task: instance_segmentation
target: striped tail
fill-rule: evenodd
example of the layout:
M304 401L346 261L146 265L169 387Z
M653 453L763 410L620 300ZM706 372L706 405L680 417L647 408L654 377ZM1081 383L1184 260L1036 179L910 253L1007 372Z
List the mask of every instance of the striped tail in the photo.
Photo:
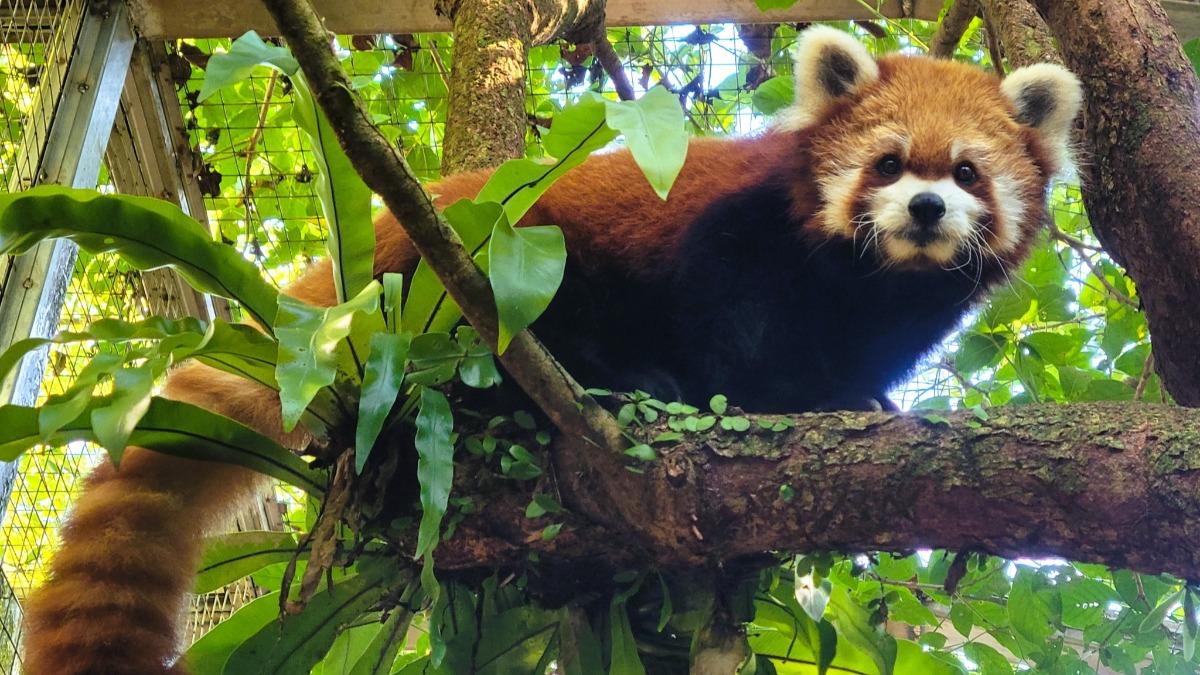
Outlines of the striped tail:
M188 594L192 587L205 533L222 525L267 484L263 476L236 466L176 458L139 448L129 448L118 471L106 462L91 474L62 534L62 547L53 560L49 580L32 594L26 603L24 672L28 675L153 675L185 673L178 659ZM295 447L303 440L299 432L285 437L280 430L278 397L275 393L206 366L189 365L171 373L165 395L224 414Z

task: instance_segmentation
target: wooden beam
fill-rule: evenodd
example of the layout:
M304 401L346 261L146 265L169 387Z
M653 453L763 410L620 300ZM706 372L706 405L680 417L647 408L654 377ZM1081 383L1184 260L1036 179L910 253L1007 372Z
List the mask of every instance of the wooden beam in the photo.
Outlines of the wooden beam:
M752 0L608 0L608 26L657 25L703 23L755 23L877 18L877 14L866 6L876 4L875 0L865 3L854 0L799 0L790 9L761 12ZM278 33L260 2L253 0L130 0L135 21L143 35L150 38L181 38L234 37L252 28L265 36ZM433 11L433 0L314 0L314 5L323 16L329 29L339 34L405 33L449 31L449 23ZM936 20L942 6L942 0L916 0L912 2L885 0L878 3L885 17ZM903 6L912 4L911 14L904 13Z
M788 22L877 18L876 13L857 0L799 0L791 8L765 12L758 10L753 0L608 0L608 26L659 25L701 23L743 23ZM158 39L235 37L252 28L265 36L278 33L259 1L250 0L130 0L135 22L144 36ZM434 12L432 0L314 0L315 6L324 16L330 29L339 34L407 33L449 31L449 23ZM1200 36L1200 3L1195 0L1162 0L1183 40ZM899 0L884 0L879 3L882 15L893 18L937 19L943 0L916 0L910 3ZM912 5L911 14L905 14L903 5Z

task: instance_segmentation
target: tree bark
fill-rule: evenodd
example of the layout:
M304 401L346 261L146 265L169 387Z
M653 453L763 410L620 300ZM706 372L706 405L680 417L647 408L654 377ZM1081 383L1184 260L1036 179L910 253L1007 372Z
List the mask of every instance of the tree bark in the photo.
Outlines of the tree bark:
M770 552L912 550L918 548L970 549L1006 557L1051 556L1185 578L1200 579L1200 412L1173 406L1099 403L1067 406L1041 405L996 409L986 421L967 411L939 417L877 413L836 413L790 417L795 426L786 431L713 432L689 435L638 474L617 466L597 472L580 460L595 451L563 437L555 455L556 487L570 513L559 536L543 542L539 531L559 516L529 519L523 515L531 494L511 481L472 496L479 514L467 517L436 552L438 567L447 571L520 565L535 551L543 561L593 565L649 564L668 569L705 567ZM458 485L455 494L470 494L471 487ZM662 429L647 429L643 435L651 438Z
M943 18L930 43L930 54L939 58L949 58L954 55L961 40L970 23L979 13L979 0L955 0Z
M527 56L529 48L562 37L574 42L591 42L599 32L603 20L604 0L436 0L437 11L453 20L455 45L450 81L445 142L442 161L443 173L447 174L495 166L506 160L524 156L525 145L525 111Z
M1063 64L1047 25L1030 0L980 0L984 16L989 30L996 31L1003 49L1003 54L1010 67L1017 68L1041 62Z
M1151 0L1037 0L1036 5L1056 38L1065 63L1084 81L1086 92L1086 146L1083 153L1084 200L1095 232L1111 255L1126 268L1136 283L1153 338L1156 364L1167 390L1181 404L1200 407L1200 312L1195 311L1200 290L1200 196L1195 171L1200 164L1200 106L1196 74L1160 4Z

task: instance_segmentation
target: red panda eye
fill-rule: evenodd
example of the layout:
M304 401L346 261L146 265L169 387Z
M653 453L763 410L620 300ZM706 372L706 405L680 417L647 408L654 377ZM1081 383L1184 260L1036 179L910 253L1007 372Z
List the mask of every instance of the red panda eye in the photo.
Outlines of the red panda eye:
M896 176L901 172L902 164L900 158L894 155L888 155L881 159L876 166L876 170L882 175L887 176Z
M978 177L975 169L971 163L967 162L962 162L954 169L954 176L957 181L964 185L969 185L975 182Z

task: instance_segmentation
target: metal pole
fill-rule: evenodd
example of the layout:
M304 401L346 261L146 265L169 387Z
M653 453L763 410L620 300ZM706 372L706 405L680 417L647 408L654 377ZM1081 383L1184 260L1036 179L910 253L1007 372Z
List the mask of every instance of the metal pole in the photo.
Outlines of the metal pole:
M37 172L37 183L52 183L81 188L96 188L104 154L120 101L135 38L126 2L90 2L82 22ZM28 336L47 337L55 333L77 253L75 245L62 240L48 242L12 260L0 305L0 351ZM30 406L37 399L49 352L43 349L26 356L11 383L0 386L0 399ZM0 514L5 507L15 476L15 464L0 464Z

